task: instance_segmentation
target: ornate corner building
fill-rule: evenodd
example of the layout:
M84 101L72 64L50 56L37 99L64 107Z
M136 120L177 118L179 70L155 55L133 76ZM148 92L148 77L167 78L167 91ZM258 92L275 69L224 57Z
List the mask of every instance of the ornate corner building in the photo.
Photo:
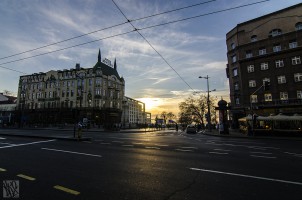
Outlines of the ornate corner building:
M226 34L227 53L228 61L226 71L229 81L231 105L231 115L234 127L238 127L238 119L247 115L255 113L259 115L266 115L282 113L287 114L302 113L302 66L301 62L302 52L302 5L301 3L264 16L239 24Z
M102 60L100 49L97 63L91 68L82 68L80 64L76 64L75 68L62 70L36 73L30 75L20 76L17 100L17 114L21 125L27 124L32 125L43 126L65 124L73 124L84 119L88 120L91 124L98 125L102 125L105 127L109 127L117 123L121 123L122 108L122 104L125 91L125 81L123 77L120 77L117 71L116 59L112 65L110 60L106 59Z

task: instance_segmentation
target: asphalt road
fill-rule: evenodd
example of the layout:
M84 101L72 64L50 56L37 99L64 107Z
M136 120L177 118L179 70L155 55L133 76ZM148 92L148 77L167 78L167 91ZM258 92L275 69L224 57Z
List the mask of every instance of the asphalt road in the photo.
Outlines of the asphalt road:
M202 135L189 135L188 134L171 132L141 133L100 133L92 135L94 140L84 142L3 136L0 135L0 179L6 187L0 195L8 195L7 191L16 192L9 195L18 194L20 199L108 199L150 199L154 200L177 199L245 199L302 199L302 175L301 171L302 161L302 141L224 138ZM14 179L19 182L9 182Z

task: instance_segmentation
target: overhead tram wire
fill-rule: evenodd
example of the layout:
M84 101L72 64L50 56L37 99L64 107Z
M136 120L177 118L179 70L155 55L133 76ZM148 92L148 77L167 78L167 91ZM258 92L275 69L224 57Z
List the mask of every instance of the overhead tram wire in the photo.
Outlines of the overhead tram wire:
M115 2L114 0L112 0L112 1L121 13L125 18L131 25L138 34L146 41L149 45L162 59L179 77L188 87L194 91L194 90L180 75L169 63L155 48L139 31L138 30L126 16L123 12Z
M143 30L153 28L170 24L180 22L189 20L197 18L206 16L215 14L232 10L244 7L252 6L253 5L262 3L267 2L272 0L262 0L257 2L246 4L243 5L230 8L221 10L208 13L194 16L181 19L168 22L159 24L146 27L138 29L139 30Z
M234 9L238 9L239 8L253 5L269 1L271 0L263 0L265 1L261 1L253 3L243 5L231 8L213 12L205 14L195 16L181 19L168 22L160 24L150 26L134 30L118 34L95 40L71 46L56 50L47 52L45 53L38 54L31 56L3 63L0 63L0 68L9 69L9 68L1 66L1 65L6 64L12 63L28 59L40 56L45 55L56 52L84 45L111 38L127 34L133 32L137 30L143 30L152 28L166 25L170 24L184 21L196 18L201 17L208 15L214 14L227 11Z
M20 55L34 51L58 44L72 40L85 36L102 31L112 28L113 28L129 23L128 21L121 23L107 27L100 29L87 33L69 38L56 42L52 43L42 46L32 49L28 50L18 53L7 56L0 58L0 60L1 60L19 55ZM208 3L210 3L217 0L210 0L208 1L199 3L183 7L167 11L155 14L131 20L132 21L137 21L153 17L169 13L185 9L194 7Z
M92 43L103 40L119 36L128 34L135 31L136 30L133 30L126 32L114 35L113 35L106 37L95 40L94 40L87 42L71 46L60 49L55 50L39 54L38 54L31 56L19 59L6 62L2 63L0 63L0 65L7 64L20 61L36 57L49 54L52 53L61 51L72 48L85 45L91 43Z
M27 74L27 73L13 69L7 67L1 66L0 67L1 68L12 71L17 72L23 74Z

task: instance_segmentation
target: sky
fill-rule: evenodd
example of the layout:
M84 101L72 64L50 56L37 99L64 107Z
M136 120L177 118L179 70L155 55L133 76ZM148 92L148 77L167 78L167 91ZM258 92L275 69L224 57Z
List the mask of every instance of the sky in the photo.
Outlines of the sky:
M225 35L238 24L299 3L301 0L271 0L249 6L178 22L151 28L147 27L182 19L223 10L261 1L262 0L114 0L128 19L132 20L204 2L201 5L144 19L132 21L133 24L146 39L142 38L127 21L111 0L2 0L0 4L0 22L1 26L0 37L0 92L7 90L17 94L19 77L23 75L16 70L28 74L74 68L76 63L80 63L81 67L88 68L93 67L97 61L98 52L101 48L102 57L113 61L116 57L118 74L125 78L125 95L146 103L146 110L154 115L160 114L162 111L178 113L178 104L195 92L206 95L207 87L207 80L198 78L200 76L209 76L209 90L217 90L210 93L214 98L229 100L229 86L225 71L227 61ZM5 57L102 29L107 28L101 31L61 43L7 58ZM85 43L89 43L60 51L57 50ZM146 41L153 45L154 50ZM17 71L8 70L4 68L9 68Z

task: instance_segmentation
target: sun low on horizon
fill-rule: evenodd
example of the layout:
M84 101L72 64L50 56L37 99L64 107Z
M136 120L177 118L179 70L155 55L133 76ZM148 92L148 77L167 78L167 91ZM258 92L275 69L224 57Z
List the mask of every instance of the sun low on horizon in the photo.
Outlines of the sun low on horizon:
M136 99L142 102L146 104L145 105L146 112L150 112L152 115L153 116L160 115L163 111L175 113L173 114L177 115L179 111L178 109L179 99L165 98L149 97L145 97L147 98L138 98Z

